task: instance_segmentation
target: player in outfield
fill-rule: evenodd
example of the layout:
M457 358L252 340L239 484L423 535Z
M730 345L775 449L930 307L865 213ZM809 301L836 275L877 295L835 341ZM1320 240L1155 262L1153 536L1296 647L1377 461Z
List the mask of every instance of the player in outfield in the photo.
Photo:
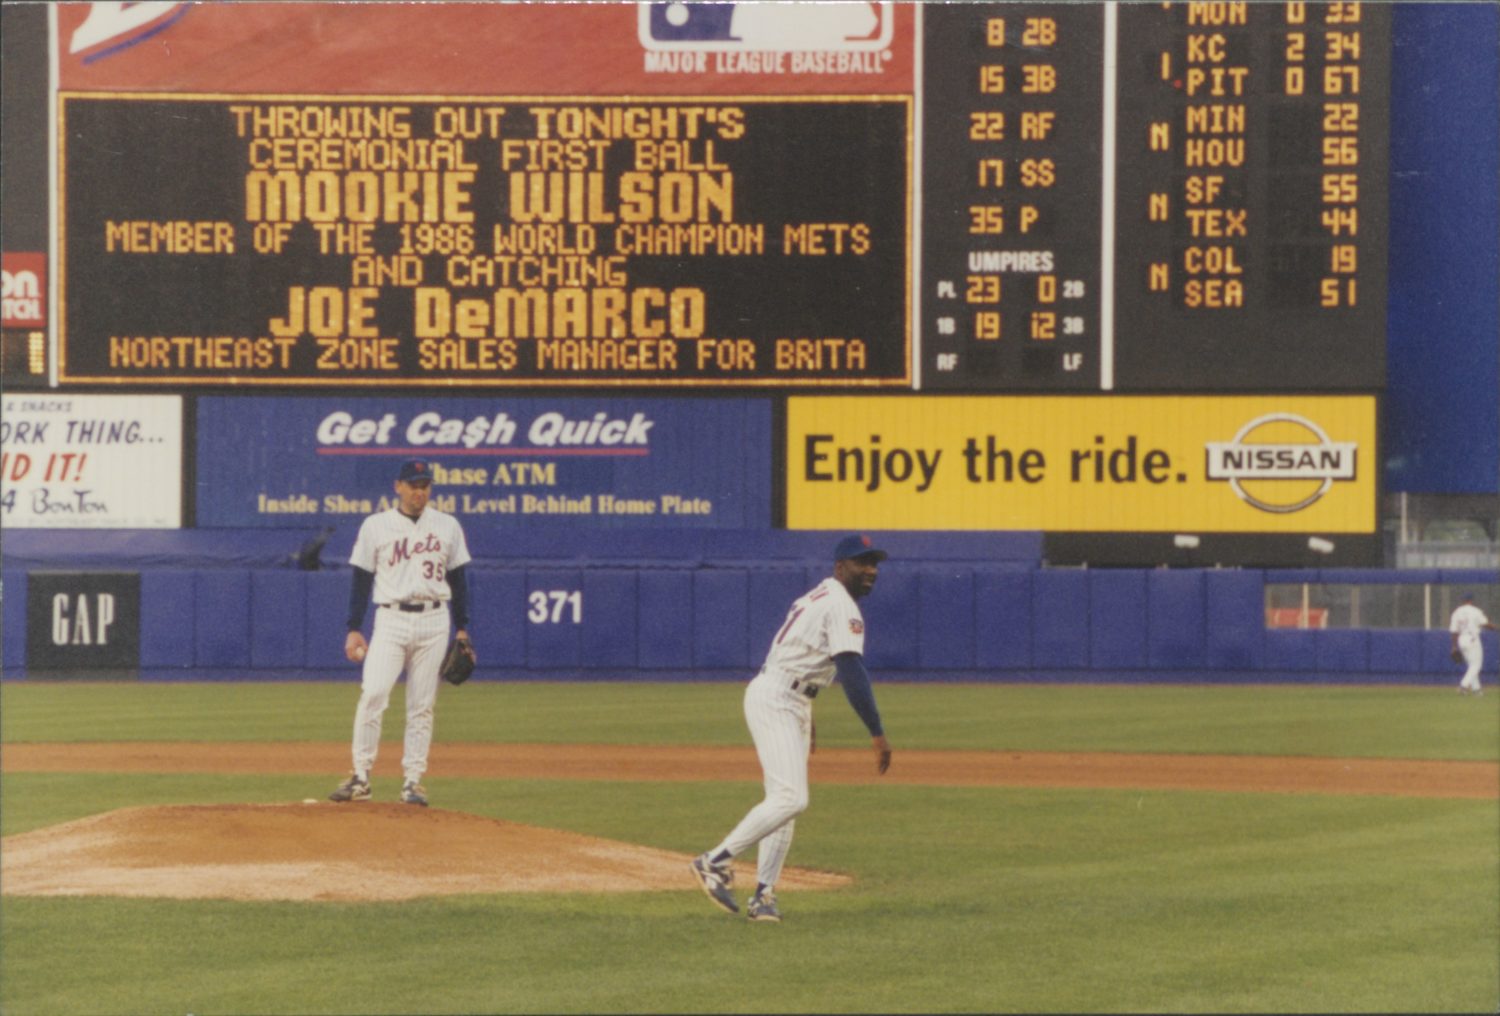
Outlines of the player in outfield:
M1458 687L1459 694L1483 695L1479 674L1483 664L1482 629L1497 630L1484 613L1475 603L1473 594L1465 594L1460 604L1452 613L1449 626L1451 645L1451 655L1455 662L1465 664L1466 670Z
M842 539L835 548L833 575L796 601L774 639L764 664L743 695L745 716L763 770L765 796L718 845L692 861L692 871L712 903L733 914L740 910L732 891L732 858L758 843L756 888L746 907L750 921L781 921L774 889L792 841L795 818L806 809L809 799L808 759L815 748L812 700L836 678L870 733L879 773L885 774L892 758L863 659L865 626L857 601L871 592L886 552L875 547L867 536L855 535Z
M369 775L377 756L383 718L391 692L404 669L407 676L402 802L426 807L428 800L421 781L427 767L440 669L448 642L450 609L457 638L468 639L468 600L465 567L471 559L458 519L428 505L433 478L428 462L415 460L403 463L394 484L398 505L364 519L350 556L353 573L345 651L348 660L363 663L361 691L353 726L353 771L329 797L336 802L365 801L371 797ZM377 609L371 642L366 643L361 631L372 592Z

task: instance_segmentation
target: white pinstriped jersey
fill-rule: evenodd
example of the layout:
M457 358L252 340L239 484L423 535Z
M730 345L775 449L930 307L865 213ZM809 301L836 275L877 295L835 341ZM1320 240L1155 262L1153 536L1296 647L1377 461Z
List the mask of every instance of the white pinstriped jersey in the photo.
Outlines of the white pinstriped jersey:
M447 571L465 565L471 560L461 526L455 517L428 506L417 520L413 520L395 508L369 516L362 524L350 557L350 564L374 573L373 601L379 606L412 601L447 601L452 594L446 580Z
M1465 603L1455 609L1450 619L1450 633L1457 634L1460 645L1470 645L1479 639L1482 626L1488 623L1488 619L1481 609L1471 603Z
M763 669L817 687L825 687L833 681L836 671L833 656L845 652L863 653L865 628L861 612L855 600L836 578L830 577L793 603L786 620L774 638Z

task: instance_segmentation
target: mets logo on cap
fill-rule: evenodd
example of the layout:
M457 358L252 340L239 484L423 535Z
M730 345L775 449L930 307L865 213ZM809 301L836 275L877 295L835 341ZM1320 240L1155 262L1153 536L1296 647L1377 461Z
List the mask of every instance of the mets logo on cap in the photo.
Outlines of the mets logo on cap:
M431 481L432 475L426 462L421 460L410 460L403 463L398 474L398 481L409 482L421 480L426 481Z
M1358 444L1354 442L1334 442L1319 425L1294 413L1271 413L1244 424L1230 441L1206 443L1207 466L1205 475L1209 481L1227 481L1238 497L1259 510L1279 514L1292 513L1311 506L1330 490L1334 481L1348 481L1356 478Z

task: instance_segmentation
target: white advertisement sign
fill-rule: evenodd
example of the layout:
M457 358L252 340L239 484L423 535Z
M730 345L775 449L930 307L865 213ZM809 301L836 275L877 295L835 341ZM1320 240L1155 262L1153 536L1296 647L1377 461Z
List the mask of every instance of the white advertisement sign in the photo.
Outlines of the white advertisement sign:
M6 394L0 402L0 526L22 528L177 528L181 526L182 405L181 396L141 396Z

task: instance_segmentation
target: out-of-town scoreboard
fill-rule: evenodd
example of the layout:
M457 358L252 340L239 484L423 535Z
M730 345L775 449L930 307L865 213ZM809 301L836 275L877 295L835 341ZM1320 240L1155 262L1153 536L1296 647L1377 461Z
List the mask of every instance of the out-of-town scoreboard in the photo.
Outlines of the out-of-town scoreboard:
M975 390L1158 390L1373 389L1384 384L1389 8L1375 3L945 4L925 16L923 102L922 382L924 387Z

